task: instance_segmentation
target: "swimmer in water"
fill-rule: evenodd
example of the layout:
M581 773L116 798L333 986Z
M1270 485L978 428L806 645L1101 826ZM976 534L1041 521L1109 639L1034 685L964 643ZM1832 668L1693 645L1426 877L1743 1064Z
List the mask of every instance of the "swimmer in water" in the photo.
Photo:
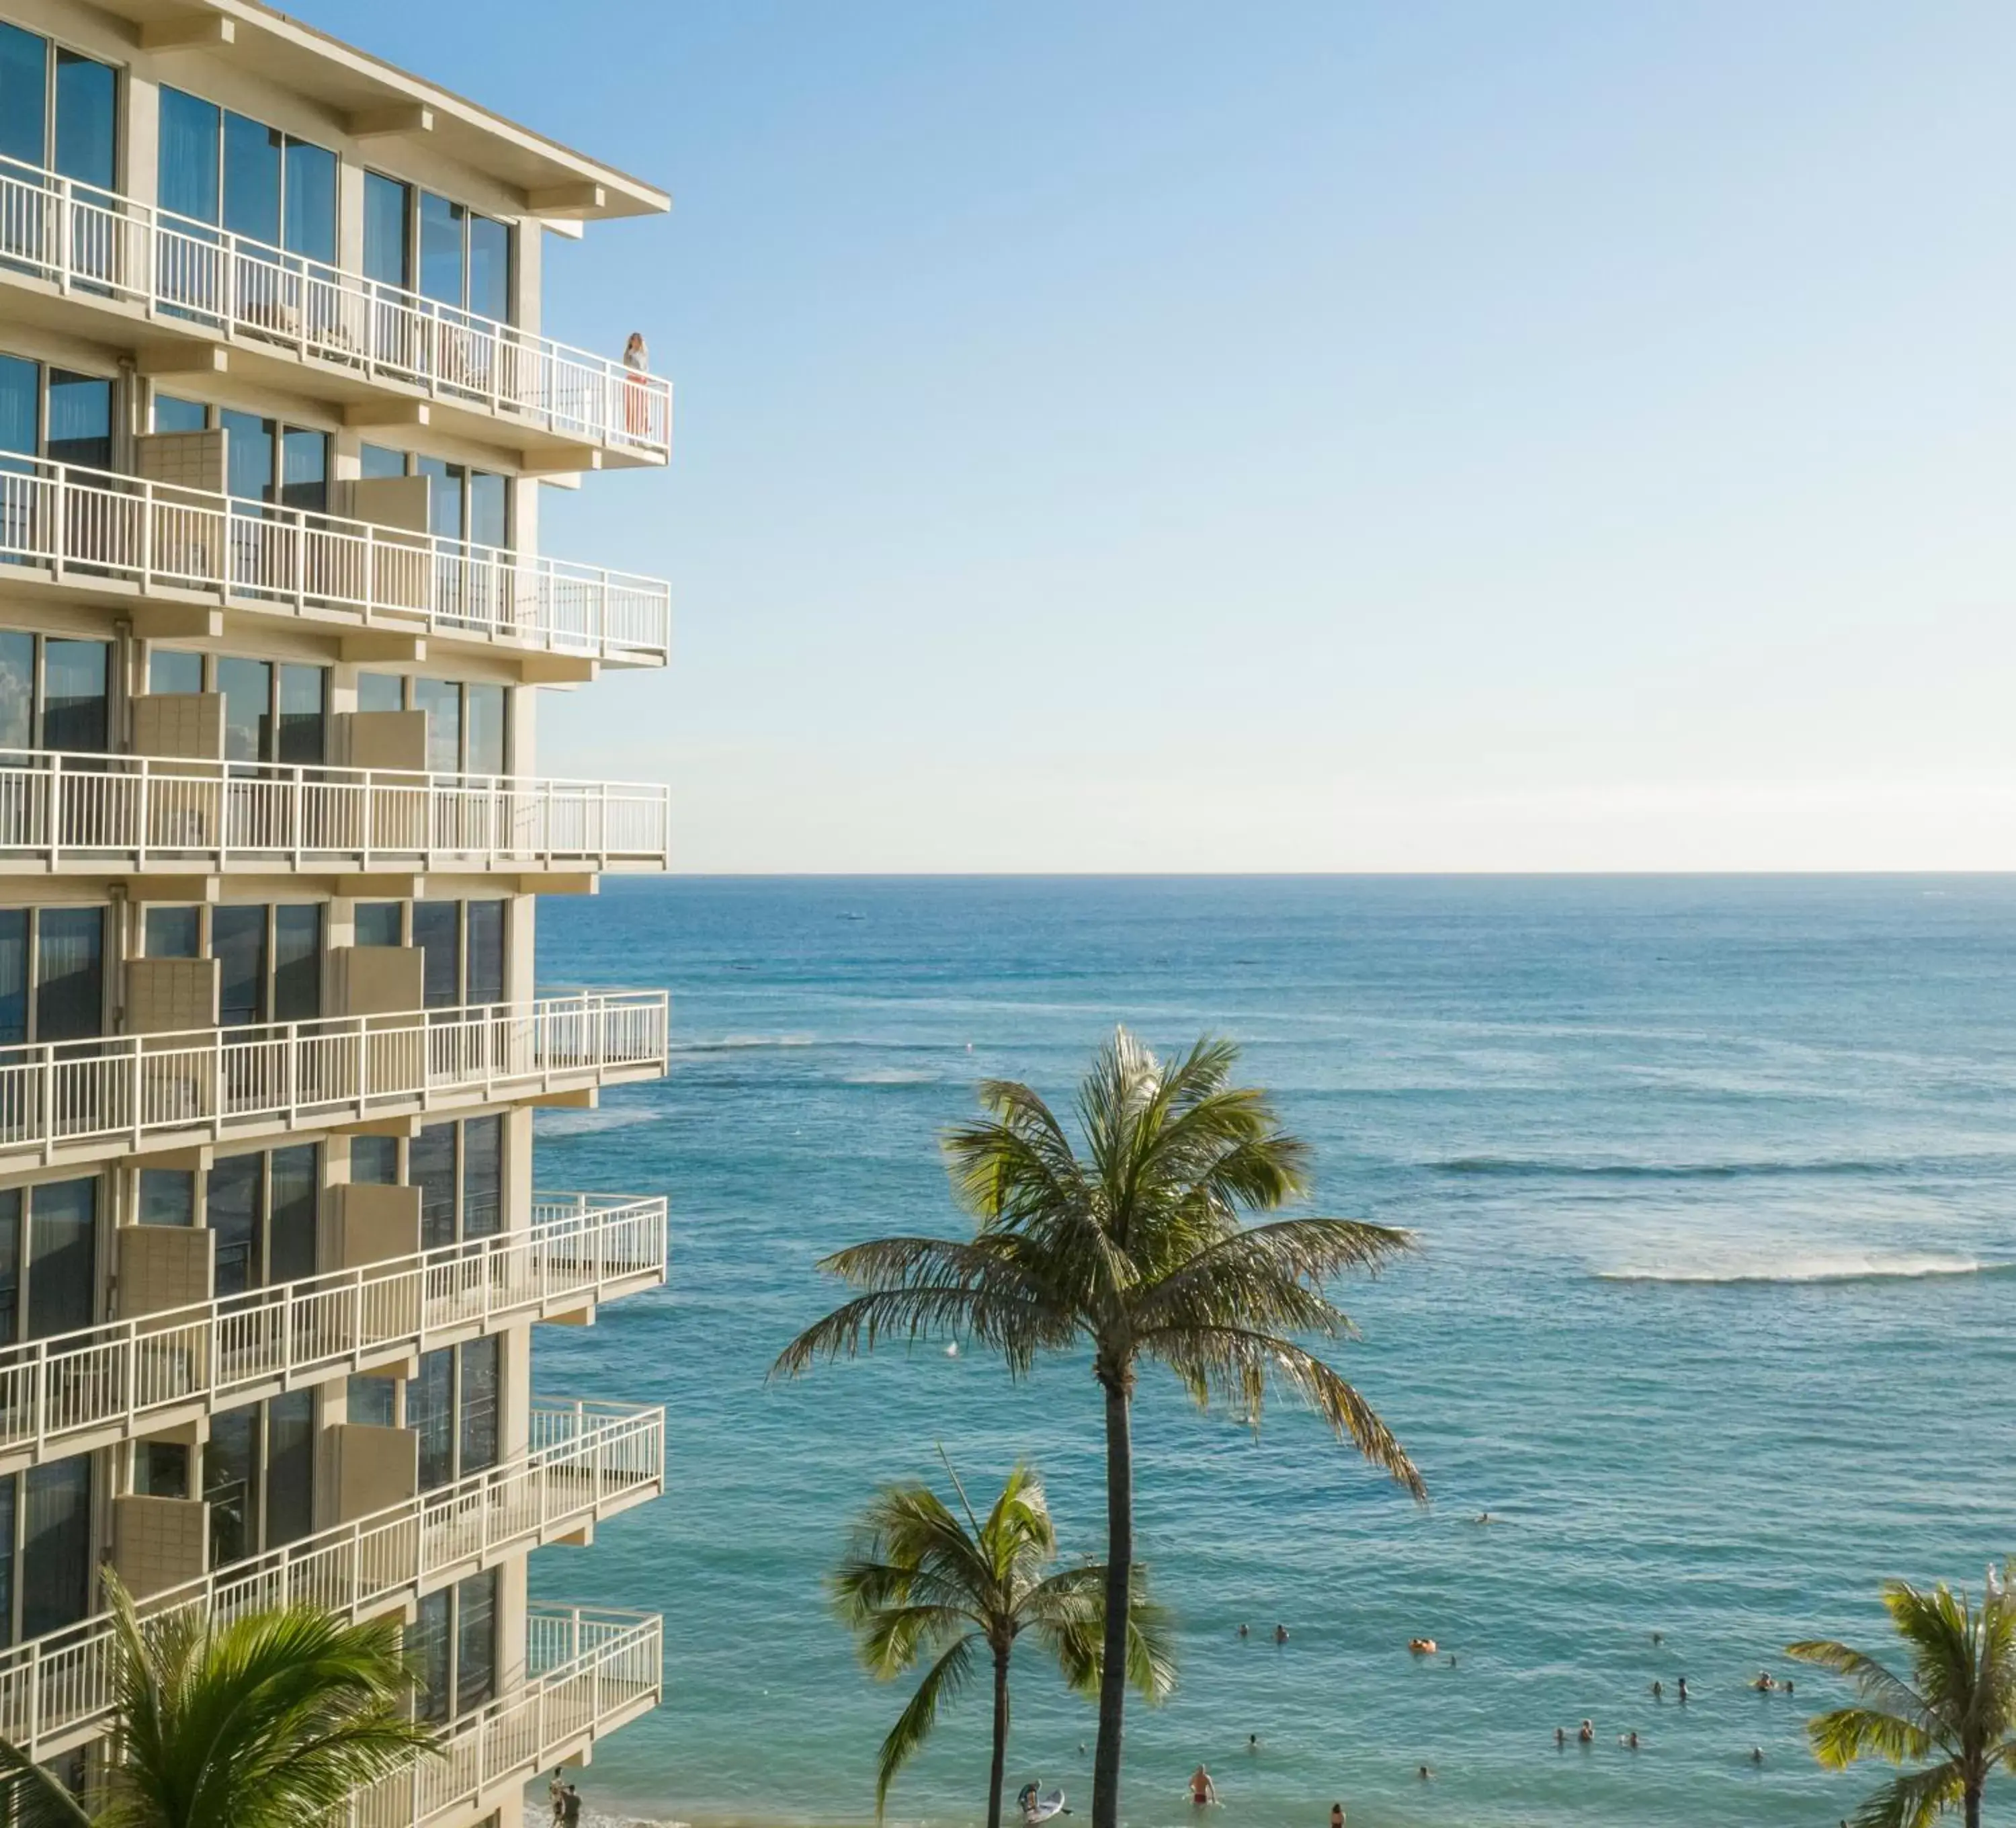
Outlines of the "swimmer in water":
M1778 1686L1767 1671L1760 1671L1757 1677L1750 1685L1754 1690L1761 1693L1772 1692Z
M1635 1751L1639 1749L1639 1736L1634 1729L1619 1737L1619 1744Z
M1651 1642L1655 1647L1661 1645L1663 1640L1663 1633L1656 1630L1651 1632Z
M1277 1623L1274 1633L1274 1640L1277 1646L1283 1645L1289 1640L1290 1632L1284 1625Z
M1566 1743L1565 1730L1557 1725L1554 1731L1554 1738L1557 1750L1564 1749Z
M1763 1754L1760 1747L1753 1747L1749 1760L1755 1765L1761 1765L1763 1761Z
M1257 1754L1260 1748L1260 1743L1257 1734L1249 1734L1247 1743L1247 1749L1249 1754Z
M1651 1692L1655 1701L1661 1701L1663 1698L1663 1684L1656 1678L1651 1685Z
M1247 1639L1249 1635L1249 1625L1243 1621L1237 1628L1237 1636L1242 1639Z
M1453 1653L1449 1655L1448 1662L1449 1667L1453 1668L1457 1667L1457 1656Z
M1201 1763L1189 1781L1193 1805L1198 1807L1215 1805L1219 1801L1214 1784L1205 1766Z
M1792 1679L1787 1679L1782 1682L1781 1686L1782 1692L1789 1697L1795 1693L1795 1684Z
M1678 1678L1677 1688L1677 1695L1679 1701L1683 1704L1689 1700L1687 1680L1683 1674Z
M1330 1816L1330 1828L1345 1828L1345 1814L1341 1802L1333 1802Z
M1474 1524L1480 1526L1487 1526L1495 1524L1497 1520L1487 1510L1481 1512L1473 1520Z
M1592 1743L1593 1740L1593 1729L1592 1721L1585 1718L1582 1722L1578 1733L1579 1743L1586 1745Z
M1430 1767L1424 1764L1418 1767L1417 1774L1419 1780L1425 1782L1431 1779L1433 1774Z

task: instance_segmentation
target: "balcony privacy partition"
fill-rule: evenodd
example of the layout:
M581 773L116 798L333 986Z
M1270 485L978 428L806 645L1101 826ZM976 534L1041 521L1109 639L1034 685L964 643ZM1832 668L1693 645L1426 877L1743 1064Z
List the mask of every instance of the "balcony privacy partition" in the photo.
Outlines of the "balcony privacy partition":
M140 1610L150 1620L194 1609L222 1623L261 1609L298 1602L353 1615L477 1569L504 1550L526 1549L656 1495L664 1484L664 1415L660 1407L559 1405L547 1445L351 1524L343 1524L142 1600ZM0 1652L0 1733L36 1758L106 1725L116 1695L117 1640L103 1614ZM555 1621L534 1631L527 1650L547 1659L539 1668L562 1668L615 1635Z
M166 1426L196 1405L215 1409L380 1365L506 1320L565 1312L663 1281L668 1258L664 1200L585 1194L535 1196L533 1227L128 1319L0 1348L0 1456L63 1457L113 1434L128 1437ZM534 1446L554 1445L589 1425L590 1412L580 1406L534 1413Z
M514 1787L585 1750L598 1736L657 1705L663 1681L662 1621L653 1614L533 1603L527 1617L526 1683L449 1725L440 1757L425 1758L355 1797L350 1817L356 1828L416 1828L450 1808L481 1807L508 1786Z
M85 586L109 578L149 592L192 592L234 607L276 614L342 614L392 629L475 637L619 664L663 665L669 651L670 587L664 581L509 552L337 516L41 459L0 457L0 562L45 570L53 579Z
M110 298L146 312L410 387L567 439L661 461L670 456L671 394L665 380L452 306L167 213L47 171L0 160L0 278L10 268L71 292Z
M45 869L331 871L461 867L482 869L663 869L669 865L670 790L660 785L0 749L0 863L28 861Z
M664 991L574 994L527 1002L0 1048L0 1167L54 1158L66 1146L140 1149L155 1135L249 1136L281 1129L322 1127L437 1103L491 1101L662 1073L665 1065L669 999Z

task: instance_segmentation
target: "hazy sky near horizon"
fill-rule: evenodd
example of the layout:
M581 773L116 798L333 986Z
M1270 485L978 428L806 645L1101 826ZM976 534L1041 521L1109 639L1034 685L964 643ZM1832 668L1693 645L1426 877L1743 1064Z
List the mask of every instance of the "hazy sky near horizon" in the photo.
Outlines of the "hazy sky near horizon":
M613 352L638 327L678 390L674 466L545 495L548 550L670 576L676 593L674 665L543 701L542 772L670 780L681 869L713 871L1848 869L2016 867L2016 526L2007 486L2016 435L2016 236L2009 227L2016 9L1980 0L1636 0L1631 5L884 0L859 3L290 0L311 20L672 190L672 216L546 240L549 333Z

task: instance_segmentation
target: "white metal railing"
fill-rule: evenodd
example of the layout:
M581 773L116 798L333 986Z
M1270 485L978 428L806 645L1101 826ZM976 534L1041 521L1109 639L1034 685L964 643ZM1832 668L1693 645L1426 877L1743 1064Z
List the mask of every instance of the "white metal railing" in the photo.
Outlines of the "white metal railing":
M108 1429L142 1434L153 1420L200 1402L217 1408L266 1386L315 1383L421 1349L445 1333L551 1310L553 1303L602 1299L609 1290L664 1279L667 1254L664 1199L578 1194L572 1207L549 1196L537 1202L531 1228L0 1348L0 1456L60 1456ZM535 1411L532 1445L549 1446L589 1423L592 1412L578 1405L571 1412Z
M669 997L659 991L584 992L520 1003L0 1047L0 1165L27 1153L49 1160L63 1146L118 1142L136 1149L152 1134L196 1131L215 1136L352 1120L394 1107L427 1107L444 1094L473 1095L486 1101L600 1081L604 1074L665 1068Z
M140 1603L149 1620L195 1609L223 1621L282 1604L304 1603L352 1614L515 1546L567 1531L663 1488L664 1416L662 1408L599 1406L592 1425L520 1458L152 1596ZM117 1639L107 1617L103 1614L0 1652L0 1734L34 1755L41 1747L102 1723L116 1700ZM565 1642L562 1628L542 1626L530 1635L529 1649ZM601 1635L575 1632L587 1654L602 1647Z
M598 1735L657 1703L663 1689L662 1624L657 1615L632 1611L558 1607L535 1603L527 1619L527 1679L523 1686L448 1725L437 1756L427 1757L356 1796L350 1814L355 1828L413 1828L450 1808L477 1805L507 1783L520 1783L583 1748Z
M454 859L484 868L663 869L669 865L670 798L665 785L22 750L0 750L0 861L28 861L50 869L110 862L121 869L255 866L261 869L427 866Z
M45 567L59 580L84 585L108 577L152 589L189 591L272 614L351 611L368 623L492 639L537 649L622 663L662 664L669 654L671 591L665 581L453 541L315 512L29 457L0 455L0 562Z
M23 270L67 291L109 297L167 316L405 384L574 439L663 459L670 456L672 393L666 380L463 310L13 161L0 162L0 269Z

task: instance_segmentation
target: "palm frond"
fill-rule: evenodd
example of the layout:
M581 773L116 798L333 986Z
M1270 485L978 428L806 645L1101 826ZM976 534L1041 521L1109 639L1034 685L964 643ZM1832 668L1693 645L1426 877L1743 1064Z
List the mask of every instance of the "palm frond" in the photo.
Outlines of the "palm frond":
M0 1798L4 1798L5 1819L16 1828L90 1828L92 1817L60 1781L11 1742L0 1738Z
M903 1768L927 1740L936 1723L940 1707L963 1688L970 1674L974 1637L969 1635L956 1640L926 1675L878 1751L876 1805L877 1823L883 1819L887 1793Z
M1898 1776L1884 1785L1863 1803L1849 1819L1852 1828L1932 1828L1939 1817L1960 1804L1964 1783L1957 1763L1949 1761Z

